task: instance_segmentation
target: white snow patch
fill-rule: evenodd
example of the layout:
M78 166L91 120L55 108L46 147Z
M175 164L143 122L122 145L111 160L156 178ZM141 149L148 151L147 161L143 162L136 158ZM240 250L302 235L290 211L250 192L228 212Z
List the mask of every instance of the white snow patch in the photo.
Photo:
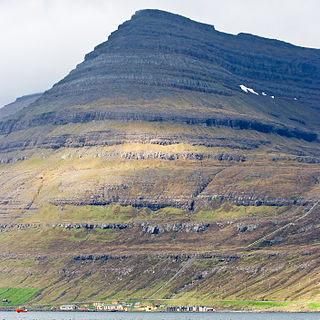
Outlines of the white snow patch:
M268 95L264 92L262 92L262 95L264 96Z
M253 89L249 88L248 87L248 91L249 91L254 94L259 95L259 93L255 92Z
M242 90L247 93L249 92L254 94L258 95L260 94L256 92L251 88L249 88L244 85L240 85L241 90Z
M248 93L248 88L246 86L242 85L240 85L241 90L242 90L247 93Z
M276 98L274 97L276 96L271 96L272 99Z

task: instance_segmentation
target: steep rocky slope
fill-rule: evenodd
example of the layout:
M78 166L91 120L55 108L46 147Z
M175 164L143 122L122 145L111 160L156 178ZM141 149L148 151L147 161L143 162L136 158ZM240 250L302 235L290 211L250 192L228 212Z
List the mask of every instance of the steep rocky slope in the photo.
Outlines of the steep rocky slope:
M252 129L264 132L274 132L286 136L295 136L309 141L317 138L319 127L319 75L320 55L319 50L296 47L286 43L243 34L233 36L216 31L213 26L197 23L183 17L155 10L143 10L136 13L131 20L121 25L118 30L110 35L108 41L97 46L75 70L49 90L34 104L32 110L19 113L10 121L1 122L0 131L6 134L23 128L46 124L64 124L70 122L85 122L104 119L157 121L170 120L185 123L198 123L210 126L228 126L241 129Z
M0 121L0 240L2 244L0 263L0 287L30 287L42 289L31 303L45 304L108 299L170 299L166 303L206 302L218 304L218 300L286 300L297 309L308 308L308 303L319 300L319 210L320 180L319 107L320 95L319 74L320 50L301 48L283 42L242 34L235 36L222 33L209 26L172 14L155 10L144 10L138 12L109 36L108 41L99 45L67 76L33 103Z
M7 105L3 106L0 110L0 119L2 119L9 116L14 114L20 110L24 108L29 106L29 105L37 100L42 94L43 93L36 93L34 94L26 95L18 98L13 102Z

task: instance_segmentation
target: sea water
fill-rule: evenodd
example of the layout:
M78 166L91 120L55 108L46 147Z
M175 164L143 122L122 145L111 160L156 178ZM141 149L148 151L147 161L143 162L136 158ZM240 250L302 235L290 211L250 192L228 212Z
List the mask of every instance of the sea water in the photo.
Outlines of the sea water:
M0 312L0 320L210 320L279 320L320 320L320 313L270 313L226 312L222 313L218 312L210 313L180 313L154 312L150 313L132 312L111 313L105 312L31 312L20 314L13 312Z

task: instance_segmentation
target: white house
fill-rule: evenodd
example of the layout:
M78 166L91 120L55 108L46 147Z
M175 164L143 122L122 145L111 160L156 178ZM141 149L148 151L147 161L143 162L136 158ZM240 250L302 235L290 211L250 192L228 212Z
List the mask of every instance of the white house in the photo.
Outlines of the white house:
M65 311L72 311L76 309L76 305L63 305L58 309Z

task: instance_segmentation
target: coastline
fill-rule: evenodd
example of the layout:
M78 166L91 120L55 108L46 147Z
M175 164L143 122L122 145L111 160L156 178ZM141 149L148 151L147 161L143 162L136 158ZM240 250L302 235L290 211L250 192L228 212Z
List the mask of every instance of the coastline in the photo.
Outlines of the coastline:
M57 309L53 310L49 308L37 308L27 307L28 312L36 312L69 313L126 313L161 313L165 314L166 313L178 313L189 314L220 313L277 313L281 313L304 314L316 314L316 313L320 314L320 310L296 310L298 311L292 310L272 310L268 309L260 310L242 310L226 309L216 310L212 312L204 312L196 311L192 312L184 311L176 311L178 312L162 310L150 311L135 310L125 311L115 311L97 310L91 309L93 310L61 310ZM16 312L16 307L12 308L0 308L0 312Z

